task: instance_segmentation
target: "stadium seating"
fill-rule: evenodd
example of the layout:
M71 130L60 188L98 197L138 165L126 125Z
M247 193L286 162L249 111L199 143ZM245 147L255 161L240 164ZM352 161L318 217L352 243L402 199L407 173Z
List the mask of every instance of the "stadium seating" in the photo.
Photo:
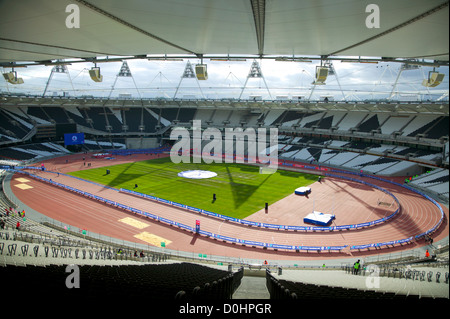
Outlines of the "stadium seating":
M142 294L157 299L175 299L186 300L209 299L230 299L237 288L243 275L242 269L233 275L226 271L216 272L203 269L199 273L212 275L209 277L194 276L197 272L198 265L193 266L188 263L184 265L157 265L132 265L114 264L108 267L103 259L103 265L88 265L80 267L83 278L89 278L83 283L89 288L87 295L97 296L98 294L113 295L119 295L123 293L130 297L135 298ZM392 299L419 298L416 296L406 296L387 292L377 293L350 288L336 287L328 287L323 285L299 283L271 278L266 283L272 299L329 299L334 298L357 299ZM25 265L21 259L18 266L4 263L5 267L0 267L0 271L5 271L9 274L15 274L24 281L15 282L23 287L30 278L38 277L53 283L63 280L66 276L63 264L47 266L45 258L37 262L37 257L35 266ZM359 167L368 164L375 166L385 164L392 164L392 162L383 163L380 157L369 155L361 155L350 152L339 152L333 156L341 155L341 161L336 161L340 166ZM305 147L283 144L287 151L295 152L301 160L321 159L326 150L310 147ZM37 254L36 246L24 244L16 247L10 244L0 247L1 254L15 255L19 256L26 249L30 255ZM51 149L56 147L49 144L36 144L24 148L41 156L46 155ZM380 145L353 144L348 142L340 144L350 146L354 148L366 148L372 146L374 150L383 151L392 147ZM73 296L72 292L63 287L47 285L48 291L53 293L63 288L63 296ZM439 171L433 173L437 179L442 178L438 184L447 182L448 188L448 173L445 181L445 171ZM177 278L174 274L185 274L183 279L188 277L203 278L198 281L177 279L172 281L166 278ZM105 256L105 250L84 250L92 256ZM430 176L416 179L423 184L433 180ZM46 251L48 256L58 252L67 254L67 250L51 250ZM281 136L280 141L287 142L296 140L288 136ZM30 225L24 223L23 230L31 230ZM16 219L10 218L9 223L11 228L14 224ZM29 291L37 291L37 286L32 286ZM316 140L317 146L326 140ZM4 239L5 234L1 231L0 239ZM399 161L394 165L408 162ZM43 282L35 281L38 286ZM339 145L338 141L334 141L334 145ZM15 263L21 258L14 258ZM412 151L406 148L401 151ZM44 267L38 262L44 262ZM109 143L105 140L105 147ZM96 145L101 145L100 140ZM156 271L153 266L158 266ZM291 149L297 147L296 151ZM74 255L76 247L72 252Z
M443 169L439 168L416 177L414 177L410 183L410 185L423 189L438 195L442 196L448 200L449 196L449 173L448 169Z
M36 143L34 144L29 144L7 147L0 149L0 158L8 159L21 160L29 160L36 159L49 156L54 156L68 154L69 152L68 150L55 143Z
M437 184L444 182L448 182L449 178L448 171L444 169L436 169L436 170L429 172L431 173L424 174L416 178L415 177L411 183L412 184L416 184L414 185L422 186L426 184L430 185Z
M9 210L11 205L4 196L0 196L0 218L7 223L0 231L0 276L2 280L2 290L19 297L25 290L28 296L46 296L54 301L55 297L62 298L79 297L81 293L83 298L116 297L125 300L139 300L144 296L150 300L168 300L183 299L192 300L219 299L230 299L240 284L243 274L242 268L233 273L223 268L206 266L198 264L168 260L166 254L145 251L144 257L133 255L133 248L111 243L93 242L60 230L21 217L12 211L6 216L5 209ZM68 274L65 267L71 264L78 264L81 284L83 288L80 293L75 289L68 289L65 284ZM21 224L19 231L15 227L19 220Z
M318 269L299 276L297 280L289 279L282 279L283 275L272 274L269 270L266 273L266 283L271 299L291 300L294 303L296 299L300 302L311 300L327 301L334 300L376 300L385 301L389 300L396 301L437 300L446 300L445 292L448 288L448 272L442 274L442 280L440 271L433 272L433 270L418 270L412 269L398 270L399 267L387 269L378 267L377 277L393 278L393 280L383 281L384 287L370 287L366 284L366 280L357 280L357 277L368 277L372 275L363 269L358 275L352 274L352 267L347 267L343 270L334 270L328 271L326 278L334 278L327 283L326 280L310 278L316 276L319 278L324 276L324 270ZM293 270L288 277L295 278L294 272L302 273L302 270ZM302 281L305 276L309 276L307 281ZM418 290L428 293L417 293ZM352 285L347 283L352 281ZM398 281L403 279L405 282Z
M180 290L187 293L181 295L186 299L230 299L235 289L239 286L241 271L233 275L226 271L189 263L172 263L174 264L118 265L79 265L80 285L80 292L84 298L113 297L118 297L125 300L140 300L144 297L149 300L173 300L178 298ZM30 295L39 294L46 295L51 298L55 296L62 297L77 296L77 289L68 289L65 285L67 274L65 265L55 265L49 264L44 266L35 266L29 265L25 267L9 265L0 268L0 276L14 278L12 285L3 287L16 296L25 291Z
M0 108L0 134L2 134L2 140L7 141L16 141L21 139L25 137L32 128L34 126L28 122L22 117L16 114L7 111Z
M282 128L314 128L326 131L335 128L340 132L346 133L354 130L364 133L370 133L375 130L388 136L396 132L401 132L401 136L415 137L419 133L430 139L438 139L448 131L448 116L419 115L399 116L380 114L371 115L359 112L339 112L335 111L306 113L298 111L284 110L271 110L264 112L250 112L246 110L208 109L201 109L165 107L157 108L153 107L131 108L120 110L107 107L94 107L84 108L69 106L62 107L36 106L29 106L22 109L0 108L0 117L3 130L0 134L22 137L36 124L75 123L82 126L95 129L101 132L122 133L124 126L128 127L127 132L140 132L139 126L144 125L146 132L154 132L157 127L165 127L175 122L182 123L187 123L195 119L221 126L225 123L233 128L245 123L249 125L255 125L260 121L265 126L273 126L278 125Z
M400 115L377 113L330 111L322 112L305 112L290 110L276 109L253 111L239 109L164 107L144 107L116 109L110 107L40 106L32 106L16 108L1 106L0 111L0 144L3 144L0 153L0 158L26 161L68 153L56 140L51 143L39 143L21 142L29 133L32 137L32 129L37 125L76 123L80 130L96 134L87 134L82 151L101 151L126 148L126 138L119 134L138 132L153 133L177 123L189 124L195 119L201 120L204 127L215 126L220 128L247 126L260 124L266 127L278 126L280 131L279 146L279 157L302 162L343 167L352 170L361 170L379 175L404 175L409 176L417 174L420 163L427 165L439 163L448 163L448 153L412 145L418 136L435 141L448 131L448 116L422 115ZM381 137L392 138L392 133L397 132L404 142L409 138L410 146L399 146L391 141L387 144L364 142L360 139L356 142L351 140L352 131L371 137L374 131ZM447 196L446 185L428 185L433 192ZM165 139L169 136L170 130L165 132ZM328 131L338 135L327 136ZM305 135L304 130L313 130ZM340 141L340 133L345 137ZM224 149L225 153L233 151ZM288 130L285 136L283 129Z

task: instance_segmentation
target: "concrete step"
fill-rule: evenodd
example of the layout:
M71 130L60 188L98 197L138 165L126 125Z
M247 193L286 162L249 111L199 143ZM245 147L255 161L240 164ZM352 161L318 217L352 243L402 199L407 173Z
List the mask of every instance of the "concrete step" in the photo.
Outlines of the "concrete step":
M234 299L270 299L270 296L266 286L266 278L259 276L244 276L241 281L241 284L235 292L232 297Z

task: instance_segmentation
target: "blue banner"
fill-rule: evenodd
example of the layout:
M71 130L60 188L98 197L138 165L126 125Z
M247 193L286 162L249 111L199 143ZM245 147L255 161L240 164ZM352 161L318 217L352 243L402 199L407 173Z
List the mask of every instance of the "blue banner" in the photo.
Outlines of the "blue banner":
M64 134L64 142L66 146L69 145L73 145L84 144L84 133L66 133L68 134Z

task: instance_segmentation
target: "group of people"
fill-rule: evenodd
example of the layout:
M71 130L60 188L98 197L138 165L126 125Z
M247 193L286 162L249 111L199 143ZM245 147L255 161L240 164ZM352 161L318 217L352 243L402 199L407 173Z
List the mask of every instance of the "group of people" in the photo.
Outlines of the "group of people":
M134 257L139 258L137 257L144 258L145 256L145 255L143 251L142 250L139 254L137 250L135 250L134 253ZM118 254L116 255L121 255L126 253L122 248L118 248L116 253Z
M5 209L6 215L7 217L11 215L13 218L17 212L18 216L24 218L25 216L25 210L19 211L18 209L17 211L11 207L8 208L10 209L6 208Z
M145 255L143 251L142 250L139 254L139 256L138 255L137 251L134 252L134 257L140 257L142 258L146 256Z
M8 208L5 208L5 213L6 217L13 216L11 217L15 217L16 214L20 217L24 219L25 219L25 210L19 211L21 210L16 210L11 207ZM0 228L3 229L5 228L6 224L4 220L2 220L4 219L0 220ZM21 227L20 221L17 221L16 228L18 230L20 230L20 225Z
M352 273L356 275L358 274L361 268L361 263L359 259L354 263L352 271ZM433 242L433 239L429 236L427 235L425 238L426 242L430 243L431 246ZM426 249L425 256L426 258L430 258L430 253L428 249Z

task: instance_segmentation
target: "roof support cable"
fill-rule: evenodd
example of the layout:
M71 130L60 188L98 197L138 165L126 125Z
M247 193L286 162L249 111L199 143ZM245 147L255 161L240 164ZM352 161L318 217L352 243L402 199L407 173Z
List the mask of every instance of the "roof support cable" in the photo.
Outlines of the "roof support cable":
M256 33L258 48L258 53L260 57L262 57L264 53L264 45L265 23L265 0L251 0L251 4L253 12L253 15L255 23Z
M192 54L197 55L197 53L170 42L166 40L148 32L124 20L123 20L116 16L111 14L96 6L84 0L75 0L75 1L96 12L117 22L138 32L166 44L173 47Z

